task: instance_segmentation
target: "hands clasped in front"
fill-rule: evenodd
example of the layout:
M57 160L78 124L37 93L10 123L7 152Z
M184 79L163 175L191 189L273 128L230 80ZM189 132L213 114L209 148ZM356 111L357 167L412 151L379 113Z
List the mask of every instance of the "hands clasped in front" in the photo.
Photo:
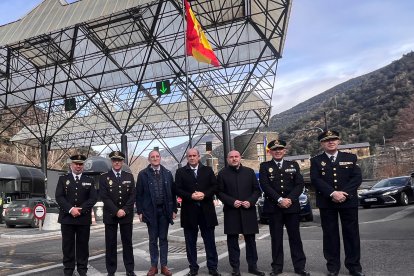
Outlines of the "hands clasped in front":
M71 215L75 218L81 215L81 212L82 208L78 207L73 207L71 211L70 212Z
M204 193L199 191L195 191L191 196L192 199L198 201L199 201L203 200L205 195Z
M347 200L348 193L341 191L336 191L332 193L331 198L332 196L332 201L336 203L342 203Z
M278 204L279 207L284 208L289 208L292 204L292 203L291 199L287 198L282 198L282 199Z
M116 216L119 218L121 218L125 216L126 214L126 213L123 209L119 209L117 212Z
M250 207L250 202L248 201L243 201L237 200L234 202L234 206L235 208L239 208L241 207L246 208L246 209Z

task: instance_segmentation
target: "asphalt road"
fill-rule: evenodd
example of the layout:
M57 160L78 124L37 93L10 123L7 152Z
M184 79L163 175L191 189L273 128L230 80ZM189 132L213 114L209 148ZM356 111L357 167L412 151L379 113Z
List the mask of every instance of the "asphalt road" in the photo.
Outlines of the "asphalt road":
M383 207L368 209L360 209L360 229L362 248L362 266L366 275L403 276L414 275L414 204L406 207ZM34 275L62 275L61 254L61 241L59 231L40 232L36 229L24 228L8 229L0 224L0 276ZM322 234L316 210L315 222L302 223L301 233L307 260L307 269L314 275L326 275L325 261L322 252ZM174 225L170 227L169 266L176 276L185 275L188 270L182 231L177 220ZM149 259L147 233L145 224L134 221L134 236L135 274L145 276L150 264ZM98 223L92 230L90 245L90 266L88 275L106 275L104 252L104 233L102 224ZM269 273L271 269L270 237L267 225L260 225L260 232L257 236L257 243L259 258L258 267ZM229 265L225 238L223 234L221 209L217 208L220 224L216 229L216 239L219 258L219 269L223 275L230 275L231 269ZM285 234L285 264L283 276L294 275L290 257L288 242ZM199 253L200 275L207 275L203 244L199 242ZM118 271L115 275L125 275L122 259L122 253L119 249L118 258ZM242 274L247 274L244 250L242 250ZM348 275L347 270L343 267L340 275ZM242 239L240 240L241 247L245 247Z

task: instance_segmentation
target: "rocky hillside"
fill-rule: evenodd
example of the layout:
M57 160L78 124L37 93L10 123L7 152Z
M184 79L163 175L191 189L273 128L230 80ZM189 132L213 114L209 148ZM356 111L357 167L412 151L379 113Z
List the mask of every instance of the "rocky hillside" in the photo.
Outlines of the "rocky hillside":
M281 137L291 142L291 154L300 154L307 153L314 154L318 152L319 145L316 139L318 132L315 127L324 128L324 112L327 116L328 127L339 130L345 143L369 142L372 146L387 143L412 143L414 130L414 84L414 53L410 52L389 65L370 73L343 83L332 88L282 113L273 116L268 130L279 132Z

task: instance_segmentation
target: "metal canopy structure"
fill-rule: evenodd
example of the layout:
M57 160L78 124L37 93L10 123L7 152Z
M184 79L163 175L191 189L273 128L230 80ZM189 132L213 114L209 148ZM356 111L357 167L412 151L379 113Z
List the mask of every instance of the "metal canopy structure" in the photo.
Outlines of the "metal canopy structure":
M268 123L276 75L277 62L281 56L289 18L291 4L290 0L204 0L190 1L193 10L204 30L222 66L215 68L185 56L185 23L183 12L182 0L159 1L139 0L82 0L69 4L62 0L45 0L20 20L0 27L0 136L8 130L13 133L12 142L57 149L123 143L147 139L163 139L168 137L201 135L213 133L222 140L226 131L254 128ZM157 97L155 82L168 79L171 83L171 94ZM65 109L65 103L70 100L77 105L73 110Z

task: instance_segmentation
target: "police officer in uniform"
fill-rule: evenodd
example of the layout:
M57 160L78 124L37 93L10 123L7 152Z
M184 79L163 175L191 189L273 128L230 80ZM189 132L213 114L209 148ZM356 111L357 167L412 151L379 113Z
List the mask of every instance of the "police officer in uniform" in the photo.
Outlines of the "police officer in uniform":
M80 276L87 275L89 251L89 243L91 219L91 210L97 200L97 193L95 188L93 179L83 174L84 162L87 156L81 155L74 155L70 157L71 161L71 173L64 175L59 178L55 193L55 197L60 209L59 214L58 221L61 225L64 275L73 275L75 267L75 260L77 265L77 270Z
M277 275L283 272L284 257L283 248L283 227L285 224L289 239L290 251L295 273L299 275L311 275L305 270L306 260L301 239L299 225L300 221L299 214L300 210L299 197L303 190L304 186L303 178L300 172L300 168L296 162L288 161L283 159L286 152L286 142L282 140L272 140L267 146L273 158L269 161L260 164L260 184L265 194L265 199L263 208L263 212L270 214L269 229L270 229L272 253L272 271L270 275Z
M338 146L340 142L339 133L333 130L327 130L319 135L318 137L324 152L312 158L310 171L311 181L316 193L316 204L320 210L321 224L323 232L323 248L324 256L327 261L328 276L334 276L338 275L340 268L340 239L338 217L341 219L342 232L345 254L345 265L352 276L363 276L362 269L360 262L360 243L358 219L358 199L357 190L362 181L361 171L357 163L357 156L353 154L338 151Z
M117 232L119 223L123 252L123 260L127 276L135 276L134 269L134 258L132 244L132 234L134 213L135 191L135 182L132 174L122 170L125 155L122 152L114 151L109 154L112 164L112 169L100 176L100 195L104 204L103 217L103 221L105 225L106 263L106 268L109 276L114 276L117 269Z

